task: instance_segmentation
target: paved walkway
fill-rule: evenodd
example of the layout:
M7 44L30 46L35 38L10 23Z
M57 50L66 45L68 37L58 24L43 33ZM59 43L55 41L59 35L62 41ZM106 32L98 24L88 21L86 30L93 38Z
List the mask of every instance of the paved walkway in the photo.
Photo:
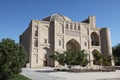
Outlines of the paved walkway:
M24 68L22 73L20 73L32 79L33 80L120 80L120 70L118 70L114 72L92 72L78 73L63 72L53 72L53 68L39 69L26 69Z

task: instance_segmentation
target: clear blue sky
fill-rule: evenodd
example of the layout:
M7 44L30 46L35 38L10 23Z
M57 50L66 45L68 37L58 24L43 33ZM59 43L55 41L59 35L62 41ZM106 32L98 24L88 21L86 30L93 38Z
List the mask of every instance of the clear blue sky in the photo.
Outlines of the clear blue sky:
M97 20L97 26L101 28L102 27L108 27L111 29L111 33L112 43L113 46L120 42L120 0L0 0L0 40L3 38L11 38L15 40L17 42L19 42L19 36L28 26L29 22L33 19L37 19L41 20L41 19L50 15L56 13L62 14L70 18L74 21L81 21L85 19L90 15L95 15Z

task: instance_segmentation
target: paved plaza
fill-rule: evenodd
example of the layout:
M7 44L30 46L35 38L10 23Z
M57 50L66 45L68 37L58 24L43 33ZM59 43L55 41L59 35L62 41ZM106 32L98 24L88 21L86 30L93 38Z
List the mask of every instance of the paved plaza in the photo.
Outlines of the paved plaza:
M44 69L30 69L24 68L22 73L20 73L32 79L33 80L120 80L120 70L118 70L114 72L88 72L80 73L66 72L55 72L54 73L53 68L48 69L50 68Z

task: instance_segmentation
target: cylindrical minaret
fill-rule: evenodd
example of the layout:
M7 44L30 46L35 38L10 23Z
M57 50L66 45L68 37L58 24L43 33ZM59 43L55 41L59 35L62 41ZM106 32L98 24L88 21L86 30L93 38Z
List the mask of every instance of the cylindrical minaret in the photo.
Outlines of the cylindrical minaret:
M102 28L101 31L101 49L102 53L106 55L112 57L110 58L113 58L112 51L111 40L110 33L110 29L108 28ZM113 59L112 59L111 63L112 67L114 64Z

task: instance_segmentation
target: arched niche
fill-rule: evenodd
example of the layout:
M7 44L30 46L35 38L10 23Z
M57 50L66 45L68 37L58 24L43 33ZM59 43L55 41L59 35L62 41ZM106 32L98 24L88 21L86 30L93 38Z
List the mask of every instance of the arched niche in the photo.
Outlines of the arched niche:
M49 52L49 48L45 47L42 49L44 50L43 53L44 51L43 55L44 59L43 64L44 66L48 66L49 58L49 54L50 56Z
M38 35L41 35L41 43L48 43L49 41L48 42L49 38L49 27L45 25L44 25L42 26L41 26L40 30L40 34Z
M66 44L66 50L80 50L80 46L79 42L78 42L74 39L69 40Z
M91 35L91 45L94 46L99 46L99 36L96 32L92 32Z

